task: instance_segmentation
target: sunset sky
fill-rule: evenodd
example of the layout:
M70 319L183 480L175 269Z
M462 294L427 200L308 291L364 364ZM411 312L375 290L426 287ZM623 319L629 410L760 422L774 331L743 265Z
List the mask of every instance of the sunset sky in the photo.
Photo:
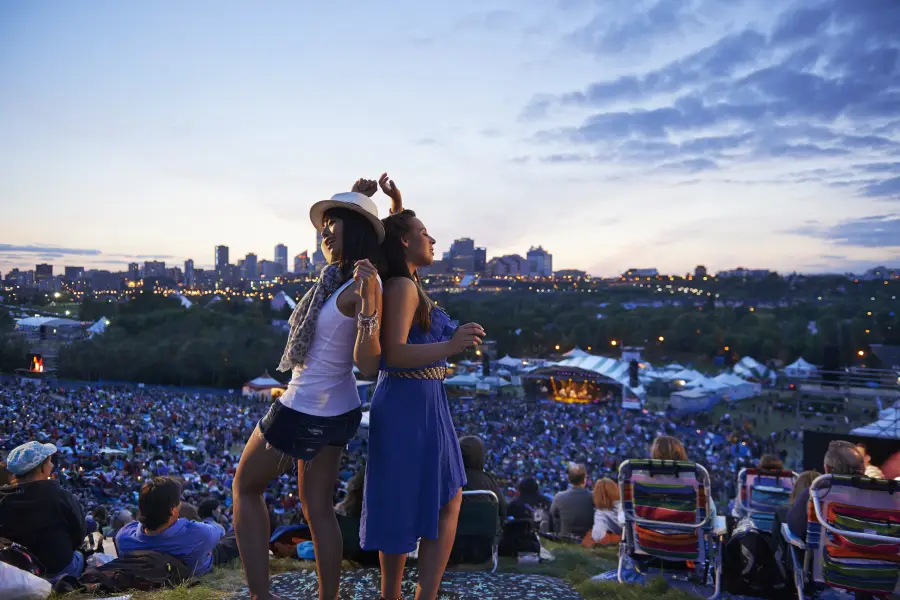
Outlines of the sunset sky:
M635 266L682 273L701 263L714 270L744 267L810 272L859 271L874 265L900 266L900 3L895 0L646 0L536 0L425 2L192 1L110 2L3 2L0 13L0 271L43 263L123 270L128 262L157 258L179 266L189 257L200 267L212 265L214 245L230 245L232 262L251 251L271 261L275 244L286 243L291 256L315 244L307 210L312 202L348 188L356 178L389 171L444 251L455 237L473 237L493 257L541 244L554 255L554 268L580 268L605 277ZM386 215L386 197L375 196Z

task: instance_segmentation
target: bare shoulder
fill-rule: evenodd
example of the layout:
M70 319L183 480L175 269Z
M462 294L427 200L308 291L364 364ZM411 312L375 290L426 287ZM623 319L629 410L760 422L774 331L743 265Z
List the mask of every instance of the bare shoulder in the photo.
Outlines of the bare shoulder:
M405 277L392 277L385 282L383 287L385 295L397 298L413 298L417 296L417 291L415 283L412 280Z

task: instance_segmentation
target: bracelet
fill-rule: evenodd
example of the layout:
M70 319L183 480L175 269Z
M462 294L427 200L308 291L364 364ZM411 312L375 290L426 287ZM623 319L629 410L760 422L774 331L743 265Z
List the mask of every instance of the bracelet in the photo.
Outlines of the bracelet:
M372 315L368 316L363 315L361 311L357 318L357 324L358 330L371 337L375 335L379 327L378 314L377 309Z

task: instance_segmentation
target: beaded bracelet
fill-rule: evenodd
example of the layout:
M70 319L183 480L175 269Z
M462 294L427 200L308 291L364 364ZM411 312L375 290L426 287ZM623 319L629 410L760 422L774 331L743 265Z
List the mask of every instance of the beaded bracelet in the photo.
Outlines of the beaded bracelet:
M365 316L360 312L357 319L358 325L358 330L369 336L374 336L378 329L379 325L377 309L371 316Z

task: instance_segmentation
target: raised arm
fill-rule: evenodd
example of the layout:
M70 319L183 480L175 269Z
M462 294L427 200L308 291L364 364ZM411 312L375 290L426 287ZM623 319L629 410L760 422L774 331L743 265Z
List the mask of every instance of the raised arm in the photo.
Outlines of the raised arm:
M426 344L406 344L419 301L418 289L413 281L403 277L397 277L389 280L385 285L384 298L384 316L382 334L382 349L386 363L391 367L406 369L419 368L460 353L467 348L479 345L484 334L480 326L471 323L460 327L451 341Z
M379 335L379 322L382 318L382 291L376 268L368 260L358 261L354 271L354 290L358 297L357 306L357 333L354 349L354 361L363 376L370 377L376 376L380 365L381 347Z
M403 210L402 197L401 193L394 181L390 179L387 173L383 173L379 180L379 184L383 192L390 197L392 201L389 213L392 215L400 212Z

